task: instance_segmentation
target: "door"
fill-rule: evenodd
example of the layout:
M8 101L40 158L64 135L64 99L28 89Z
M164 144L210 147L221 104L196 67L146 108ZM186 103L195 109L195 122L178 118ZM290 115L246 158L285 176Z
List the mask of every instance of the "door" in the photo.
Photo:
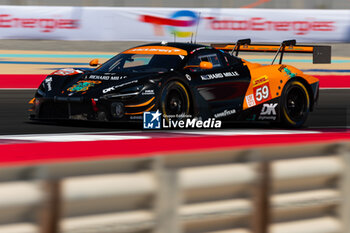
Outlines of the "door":
M244 66L241 60L230 55L213 49L203 49L192 54L187 63L188 68L186 70L187 74L191 76L192 80L191 80L199 94L205 101L203 108L209 108L211 111L211 115L217 118L226 117L234 118L237 112L241 111L242 109L244 97L250 81L250 76L248 68ZM201 61L204 61L212 63L213 67L212 69L202 69L198 67Z

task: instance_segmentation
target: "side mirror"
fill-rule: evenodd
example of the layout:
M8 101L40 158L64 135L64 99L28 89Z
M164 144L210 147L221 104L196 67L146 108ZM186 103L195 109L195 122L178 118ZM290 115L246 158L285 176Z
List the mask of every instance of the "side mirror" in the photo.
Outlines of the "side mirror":
M213 64L211 62L201 61L199 66L201 70L202 69L212 69L213 68Z
M98 59L94 59L90 61L89 65L92 66L98 66L99 64L99 60Z
M193 68L197 68L199 67L201 69L211 69L213 68L213 64L211 62L201 61L199 65L188 65L184 67L184 69Z

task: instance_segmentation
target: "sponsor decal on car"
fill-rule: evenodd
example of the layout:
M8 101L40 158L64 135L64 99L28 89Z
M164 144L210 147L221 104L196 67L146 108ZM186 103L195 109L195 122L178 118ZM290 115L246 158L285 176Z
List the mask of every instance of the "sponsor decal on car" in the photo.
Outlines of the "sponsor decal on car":
M117 76L101 75L90 75L85 77L86 79L101 80L107 81L108 80L116 81L125 79L128 77L126 76Z
M278 103L270 103L268 104L263 104L263 106L260 115L258 119L261 120L276 120L277 117L276 108L278 105Z
M185 50L173 47L165 46L142 46L144 47L139 47L130 49L123 52L125 54L149 54L168 55L182 55L186 56L187 55L187 51Z
M47 91L51 91L52 89L51 82L52 84L52 77L49 77L45 79L45 83L47 87Z
M253 87L259 86L269 82L268 76L264 75L264 76L258 78L253 81Z
M214 114L214 117L217 118L224 117L235 114L236 112L236 110L234 109L230 110L225 110L222 112Z
M207 80L220 79L226 77L235 77L239 76L239 73L235 71L234 72L230 72L218 73L203 75L200 76L202 80Z
M153 89L149 89L151 90L145 90L140 94L143 95L154 95L155 94Z
M141 116L130 116L130 120L142 120L143 118L143 116L139 115Z
M67 91L72 92L81 92L86 91L90 88L96 86L94 85L99 84L102 82L100 81L88 81L83 80L79 81L75 84L69 88L68 87Z
M253 81L253 91L255 99L255 103L258 104L265 102L271 99L270 91L269 80L267 75L265 75L263 76L258 78Z
M135 83L139 82L137 81L139 80L135 80L128 82L118 85L107 88L102 90L103 95L104 94L107 93L111 91L113 91L124 86L129 85Z
M292 73L287 67L286 65L281 65L278 70L281 72L282 72L286 73L284 75L290 78L292 78L296 76L296 73Z
M62 69L55 71L49 75L55 75L64 76L73 75L81 73L83 73L83 71L70 68L66 68L68 69Z
M251 95L247 95L246 98L247 105L248 107L252 107L256 105L256 103L254 98L254 94L249 94Z

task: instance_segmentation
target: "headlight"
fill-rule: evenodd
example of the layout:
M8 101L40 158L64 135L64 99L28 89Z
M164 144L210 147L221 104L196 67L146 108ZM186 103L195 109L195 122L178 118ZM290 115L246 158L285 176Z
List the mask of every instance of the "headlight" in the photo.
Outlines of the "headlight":
M38 88L35 96L37 97L40 96L44 96L45 94L45 86L43 81Z

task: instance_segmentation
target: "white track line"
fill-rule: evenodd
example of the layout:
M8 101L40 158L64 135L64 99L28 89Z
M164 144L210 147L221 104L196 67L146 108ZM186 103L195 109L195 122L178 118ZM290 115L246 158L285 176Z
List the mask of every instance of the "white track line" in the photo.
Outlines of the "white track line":
M267 135L272 135L301 134L315 134L322 133L319 131L311 131L291 130L269 130L263 129L253 130L247 129L249 130L230 130L216 131L212 130L194 131L181 131L181 133L186 134L208 135L225 136L246 135L258 135L262 136ZM173 131L174 134L177 131Z
M108 140L112 141L119 140L142 139L149 139L152 137L146 136L140 136L118 135L92 135L74 134L70 134L68 135L15 135L1 136L0 139L13 140L35 141L50 142L68 142L89 141L97 141Z
M318 131L280 130L269 130L261 129L255 130L249 129L247 130L197 130L171 131L149 131L109 132L102 132L98 133L94 132L82 133L72 133L50 134L35 134L13 135L6 135L0 136L0 140L11 140L30 141L53 142L66 142L89 141L97 141L108 140L112 141L117 140L145 139L152 139L152 133L156 133L181 134L189 135L212 136L228 136L251 135L258 135L262 136L267 135L275 135L308 134L315 134L322 133ZM136 133L140 135L126 135L126 133ZM147 132L147 136L141 135ZM112 135L117 133L119 135Z

